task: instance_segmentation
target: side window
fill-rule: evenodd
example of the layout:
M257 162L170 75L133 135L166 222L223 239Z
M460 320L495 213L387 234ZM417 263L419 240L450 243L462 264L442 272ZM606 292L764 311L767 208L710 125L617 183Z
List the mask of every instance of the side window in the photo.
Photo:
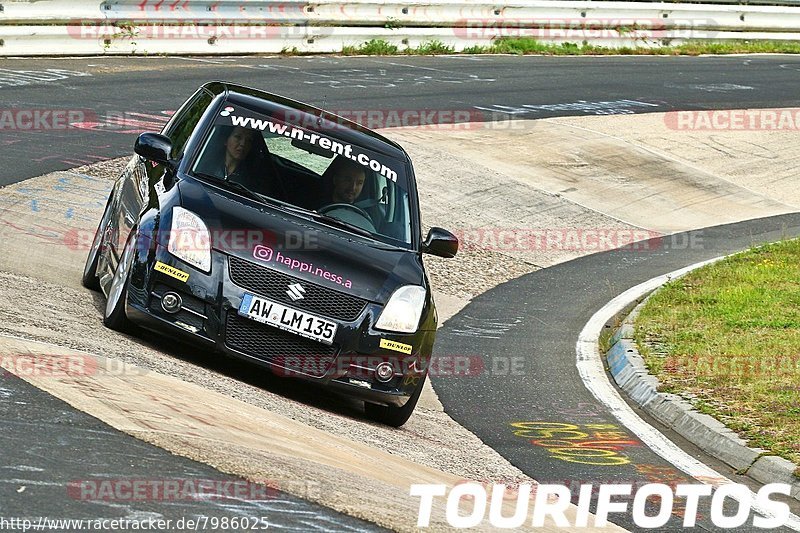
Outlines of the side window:
M176 158L182 154L185 146L191 134L201 117L212 101L213 97L207 91L202 90L197 92L192 99L180 109L174 118L165 129L163 134L170 138L172 142L172 150L171 157Z
M375 173L376 179L376 197L378 201L378 206L379 204L382 208L385 215L388 211L389 197L389 192L388 181L383 175Z

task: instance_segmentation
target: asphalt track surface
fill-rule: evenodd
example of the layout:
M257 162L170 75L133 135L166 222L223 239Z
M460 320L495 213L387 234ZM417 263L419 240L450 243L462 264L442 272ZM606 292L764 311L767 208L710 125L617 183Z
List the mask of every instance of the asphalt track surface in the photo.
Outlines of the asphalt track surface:
M36 524L45 517L54 525L56 520L82 519L87 521L125 519L147 523L148 519L171 521L170 527L161 527L162 531L195 531L185 520L207 525L198 529L236 531L273 530L363 532L384 530L375 526L281 492L265 479L265 484L250 483L234 476L226 475L209 466L177 456L124 434L4 371L0 371L0 422L3 432L0 462L0 518L27 519ZM234 517L241 523L245 519L250 527L211 528L210 524ZM137 480L149 482L145 488L134 489L132 483ZM41 528L53 531L72 531L80 527ZM170 492L163 489L166 484L178 489ZM309 480L309 490L315 490L313 480Z
M3 152L0 185L57 170L131 153L136 132L158 129L196 86L211 79L224 79L263 88L334 110L404 109L477 110L471 119L486 120L516 114L527 119L583 113L578 110L535 107L551 104L629 101L609 106L607 113L663 112L672 110L783 107L800 106L796 90L800 58L758 56L754 57L662 58L631 57L571 58L521 57L349 58L150 58L142 59L96 58L57 60L6 60L0 73L1 110L83 110L88 118L81 128L24 131L3 126L0 142ZM434 377L434 383L447 412L522 470L540 481L561 484L671 482L686 481L684 476L636 440L586 391L575 369L575 341L588 318L607 301L637 283L698 261L743 249L753 243L800 233L800 216L791 215L703 230L701 247L664 246L649 250L612 251L581 258L511 281L475 299L439 332L438 354L479 356L488 366L480 375L463 378ZM597 440L611 441L622 465L596 465L563 461L531 442L542 435L543 422L587 435L587 447ZM517 371L503 371L503 360L522 357ZM57 431L42 432L43 442L58 443ZM523 436L515 435L514 423L524 423ZM632 528L629 516L612 520ZM690 453L703 457L687 443L681 443ZM669 525L675 530L681 529L677 517ZM705 519L700 527L712 529Z
M649 482L690 483L688 478L640 442L585 388L576 366L576 342L583 327L597 310L622 292L642 282L698 262L736 252L757 244L800 235L800 214L791 214L708 228L642 243L631 249L620 249L586 256L514 279L478 296L440 330L434 354L439 357L465 356L483 362L483 371L474 376L433 377L433 384L448 414L523 471L539 481L572 486L574 496L580 483L644 484ZM702 453L635 408L640 416L674 439L683 449L739 483L748 483L746 478L707 458ZM552 453L547 448L574 446L577 442L586 447L583 457ZM636 530L630 514L613 516L612 521L628 529ZM698 530L715 530L701 503ZM683 531L680 517L676 516L661 531ZM588 449L616 451L613 457L588 457ZM522 357L515 371L507 361ZM574 441L574 431L584 433L588 436ZM742 526L735 531L764 531Z
M470 120L489 120L514 116L529 118L582 114L577 110L535 107L583 102L634 102L612 104L602 113L634 113L679 110L755 108L800 106L800 95L796 90L800 58L783 56L659 57L557 57L461 56L415 57L341 57L134 58L10 59L0 62L0 112L45 110L83 113L83 129L65 128L53 129L53 119L31 124L27 117L0 114L0 147L4 163L0 169L0 185L59 170L130 153L135 132L160 129L167 118L200 84L217 78L250 85L336 111L353 112L369 110L435 110L468 112Z

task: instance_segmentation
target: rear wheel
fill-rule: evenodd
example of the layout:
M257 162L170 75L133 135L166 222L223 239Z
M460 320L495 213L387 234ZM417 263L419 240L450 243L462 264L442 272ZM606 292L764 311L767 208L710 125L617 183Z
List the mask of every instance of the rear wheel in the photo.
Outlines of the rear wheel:
M136 241L136 230L134 229L131 233L126 244L124 251L115 271L109 291L103 321L105 326L118 331L125 331L129 328L130 322L128 321L125 309L130 272L133 261Z
M105 237L111 217L111 201L112 197L110 196L95 235L88 255L86 261L82 278L82 285L87 288L94 291L100 291L100 287L99 280L97 276L97 269L102 248L105 244Z
M405 424L412 414L420 397L425 382L425 378L423 378L414 392L404 406L400 407L379 405L365 402L365 414L372 420L394 427L399 427Z

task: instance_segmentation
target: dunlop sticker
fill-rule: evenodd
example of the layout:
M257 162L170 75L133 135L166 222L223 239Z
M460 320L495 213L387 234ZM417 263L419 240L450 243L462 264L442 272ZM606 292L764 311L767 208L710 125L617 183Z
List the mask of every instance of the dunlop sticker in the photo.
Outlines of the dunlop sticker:
M381 339L379 344L380 348L384 348L406 354L411 354L412 350L412 345L405 344L385 339Z
M189 279L189 273L184 272L176 268L158 261L157 261L154 269L178 280L185 282Z

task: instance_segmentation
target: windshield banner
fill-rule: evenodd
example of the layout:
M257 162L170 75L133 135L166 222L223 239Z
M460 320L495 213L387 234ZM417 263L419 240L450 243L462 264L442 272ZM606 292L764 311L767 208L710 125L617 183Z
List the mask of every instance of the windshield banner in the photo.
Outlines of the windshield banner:
M315 133L293 125L288 125L280 121L228 104L220 113L215 122L216 125L237 126L283 136L299 143L304 143L315 149L321 149L332 154L348 158L354 162L371 170L396 183L399 174L383 162L368 155L364 149Z

